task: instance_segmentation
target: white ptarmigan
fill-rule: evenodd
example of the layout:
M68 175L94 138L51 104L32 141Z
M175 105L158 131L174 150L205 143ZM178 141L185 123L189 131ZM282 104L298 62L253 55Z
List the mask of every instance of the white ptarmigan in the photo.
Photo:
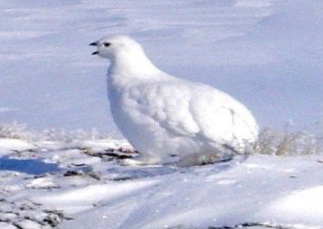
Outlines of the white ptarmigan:
M138 165L164 163L178 157L182 164L197 164L211 158L221 158L228 155L245 153L249 145L256 141L258 134L258 126L253 116L246 107L225 93L210 86L173 77L155 67L145 54L141 46L135 41L127 36L121 35L114 35L89 44L99 49L93 53L110 60L110 65L108 73L108 94L112 116L119 130L141 155L137 158L128 160L125 164Z

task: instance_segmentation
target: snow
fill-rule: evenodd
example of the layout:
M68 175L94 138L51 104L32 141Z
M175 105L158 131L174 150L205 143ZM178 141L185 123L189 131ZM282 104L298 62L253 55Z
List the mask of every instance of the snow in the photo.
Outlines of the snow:
M3 151L7 149L8 150L22 150L20 151L32 150L38 147L34 146L36 145L30 144L22 140L16 139L12 139L0 138L0 149Z
M106 148L102 147L100 153L95 150L90 153L92 148L68 148L68 143L54 142L50 145L58 144L54 149L36 148L32 150L13 150L8 157L12 160L27 160L45 164L55 161L56 169L49 167L36 175L27 163L9 171L1 166L3 158L0 159L0 202L0 221L9 225L24 225L24 228L49 228L53 225L59 228L109 228L113 229L142 228L202 228L215 227L222 228L240 225L240 228L284 228L307 229L322 228L323 222L322 194L323 188L321 182L323 178L322 169L323 154L292 156L251 155L244 161L230 161L208 165L182 168L174 166L146 166L142 167L121 166L123 155L134 156L130 151L122 152L117 150L129 147L128 143L105 138ZM104 139L98 139L98 146ZM97 141L92 139L92 144ZM113 151L114 155L108 154ZM39 144L36 142L28 144ZM109 146L119 146L114 148Z
M74 130L96 128L101 131L118 133L108 112L104 71L107 63L98 61L90 55L92 49L87 45L99 37L114 34L127 34L139 41L155 64L167 72L181 78L205 83L224 91L238 99L250 109L257 119L261 127L272 125L277 128L284 128L287 121L292 120L294 129L301 129L316 126L321 120L323 109L321 99L323 95L321 78L323 51L321 39L323 31L322 1L288 0L284 1L272 0L192 1L182 0L174 2L169 0L153 2L146 0L134 3L130 1L61 1L43 3L37 0L28 3L15 0L3 0L1 4L0 40L3 47L0 66L1 71L0 96L0 122L9 123L14 120L27 124L29 128L40 130L53 128Z
M127 34L140 42L153 62L162 69L180 78L204 83L220 89L238 99L250 109L257 119L261 127L271 125L277 128L285 128L286 121L291 129L314 129L321 132L323 85L322 76L323 42L323 1L283 0L218 0L140 1L92 0L50 1L34 0L30 1L2 0L0 4L0 40L2 51L0 57L0 123L5 124L14 122L25 123L29 129L43 130L51 128L69 130L83 129L87 131L95 128L100 131L120 136L108 111L105 80L106 62L97 60L90 55L92 49L87 45L98 37L114 34ZM100 228L118 229L149 228L237 228L264 229L268 228L323 229L322 186L322 154L285 156L251 155L248 159L220 163L212 165L181 168L169 166L151 167L129 167L120 165L125 158L131 158L134 154L128 142L110 139L74 139L67 141L36 138L27 141L22 135L16 139L0 138L0 228L8 229L23 228L57 228L66 229L81 228L85 229Z
M304 218L304 222L311 223L315 223L318 225L322 225L322 220L319 220L314 216L319 215L323 216L323 208L322 210L323 199L321 198L323 189L323 185L302 189L300 190L296 190L289 195L280 199L279 199L274 202L268 207L267 211L270 212L279 219L285 221L292 221L292 218L296 217L300 217ZM281 216L279 217L276 212L278 212L284 216L284 218Z

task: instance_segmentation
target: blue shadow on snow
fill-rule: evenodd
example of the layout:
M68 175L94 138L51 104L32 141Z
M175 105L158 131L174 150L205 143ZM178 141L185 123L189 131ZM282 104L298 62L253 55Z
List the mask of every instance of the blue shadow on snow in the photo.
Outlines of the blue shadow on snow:
M51 163L46 163L42 161L34 159L18 159L6 157L1 157L0 160L0 171L4 171L6 170L19 172L28 174L33 175L39 175L47 173L60 171L60 170L57 164Z

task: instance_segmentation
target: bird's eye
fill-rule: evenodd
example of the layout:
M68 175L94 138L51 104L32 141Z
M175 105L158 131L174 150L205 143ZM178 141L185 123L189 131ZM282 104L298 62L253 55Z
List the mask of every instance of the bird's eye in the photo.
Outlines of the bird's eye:
M103 47L108 47L112 44L106 42L102 44L105 46Z

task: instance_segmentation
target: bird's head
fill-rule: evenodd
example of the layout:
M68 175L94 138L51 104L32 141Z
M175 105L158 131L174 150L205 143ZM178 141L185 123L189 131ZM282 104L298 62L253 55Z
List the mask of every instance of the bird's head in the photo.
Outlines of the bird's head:
M139 43L127 36L121 35L117 35L109 37L103 38L97 41L90 44L92 46L96 46L97 50L91 54L96 55L105 58L109 58L110 62L109 72L118 72L119 76L125 73L129 76L130 74L134 75L149 76L155 75L161 71L154 66L145 54L142 48Z
M109 37L103 38L97 41L90 44L92 46L96 46L97 50L91 54L93 55L97 55L104 58L109 58L107 59L113 60L119 56L125 55L129 56L133 53L138 53L136 54L143 52L143 51L140 45L135 41L129 37L122 35L116 35Z

